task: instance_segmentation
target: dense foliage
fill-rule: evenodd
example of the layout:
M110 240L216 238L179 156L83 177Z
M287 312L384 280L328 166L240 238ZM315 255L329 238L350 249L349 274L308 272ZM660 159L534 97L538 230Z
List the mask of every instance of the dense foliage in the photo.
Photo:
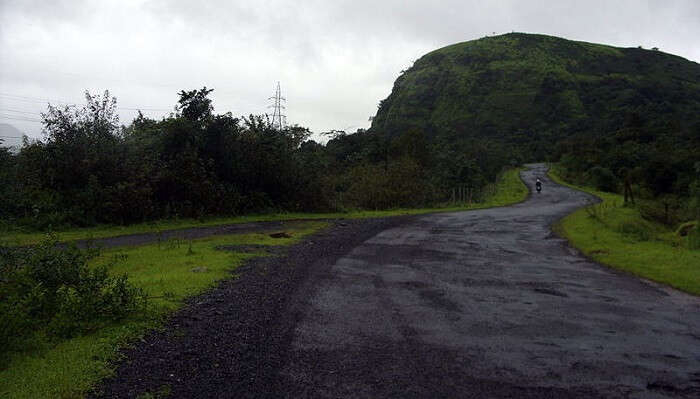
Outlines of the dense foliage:
M686 203L698 178L696 167L700 161L700 64L660 51L637 48L618 48L540 35L513 33L453 45L431 52L418 60L396 80L392 93L380 103L370 131L390 137L413 135L451 147L472 145L475 140L496 141L511 160L522 161L561 160L571 177L605 190L622 192L626 185L645 198L656 199L671 197Z
M88 259L94 254L90 251L82 251L74 247L61 248L54 239L49 238L40 245L30 248L0 248L0 360L7 351L49 339L69 337L95 329L106 323L120 319L136 311L145 305L145 294L127 281L127 276L110 276L105 268L91 268L87 266Z
M462 148L449 146L434 149L419 136L406 135L392 141L361 130L352 135L333 131L326 146L309 140L309 130L295 125L276 130L264 116L234 117L229 113L215 115L209 95L212 89L181 91L175 112L159 121L140 115L127 126L120 126L116 111L116 100L106 92L101 96L86 95L87 104L83 107L50 107L43 116L45 140L25 144L16 156L6 151L0 152L0 213L4 223L42 228L107 223L124 224L164 218L228 215L274 210L301 211L343 210L353 208L381 209L393 207L426 205L446 200L455 184L468 185L475 190L494 180L502 168L501 150L486 141Z

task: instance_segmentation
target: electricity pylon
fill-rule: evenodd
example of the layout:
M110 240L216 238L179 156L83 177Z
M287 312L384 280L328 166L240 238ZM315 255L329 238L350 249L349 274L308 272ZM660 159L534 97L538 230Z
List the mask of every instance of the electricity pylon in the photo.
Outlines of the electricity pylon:
M271 120L272 127L275 129L280 130L284 129L286 122L286 115L282 114L282 110L287 108L281 103L287 100L281 94L281 90L279 80L277 83L276 92L274 96L269 98L268 100L272 100L275 102L267 108L273 108L273 112Z

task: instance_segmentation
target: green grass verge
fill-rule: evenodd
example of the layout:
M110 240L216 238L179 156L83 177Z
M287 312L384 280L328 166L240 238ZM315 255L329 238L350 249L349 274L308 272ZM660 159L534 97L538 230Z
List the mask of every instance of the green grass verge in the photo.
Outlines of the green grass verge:
M225 278L246 259L263 253L238 253L214 249L220 245L260 244L265 245L289 245L327 226L324 221L290 223L285 229L293 238L274 239L265 234L252 234L209 237L192 241L172 240L165 243L105 250L91 263L95 265L108 264L112 273L118 274L127 273L131 282L137 286L144 288L151 297L147 313L101 329L90 334L51 345L44 344L32 351L14 354L8 364L0 366L0 398L80 398L102 379L114 372L111 365L119 356L119 348L135 340L149 330L161 326L165 317L183 304L183 299L202 292L215 285L216 281Z
M634 274L647 279L662 283L692 294L700 295L700 251L688 249L672 231L665 226L644 220L636 208L623 206L623 199L621 195L598 191L591 188L574 186L563 181L556 167L550 169L549 176L558 183L593 194L602 199L602 203L578 210L564 218L555 226L555 230L569 240L571 244L587 256L602 264Z
M336 219L341 218L354 219L457 211L507 205L521 201L525 199L528 191L519 178L519 169L512 169L505 172L496 184L489 186L486 191L490 193L482 202L470 204L465 203L440 207L409 209L404 208L378 211L359 211L328 213L283 213L214 218L201 221L194 219L166 220L123 226L99 226L87 228L80 228L54 232L60 241L69 241L85 239L93 239L132 234L158 232L168 230L229 224L268 221L280 221L306 219ZM24 232L15 230L0 233L0 244L17 246L36 244L45 238L45 232Z

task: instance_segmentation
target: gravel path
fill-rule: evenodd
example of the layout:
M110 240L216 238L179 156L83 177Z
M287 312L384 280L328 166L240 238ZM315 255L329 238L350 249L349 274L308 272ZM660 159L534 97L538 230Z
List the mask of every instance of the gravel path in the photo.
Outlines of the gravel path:
M544 180L543 192L511 207L390 219L354 221L330 229L286 251L281 257L254 259L238 279L226 281L176 315L164 333L154 333L128 353L128 359L104 387L105 397L132 397L167 386L174 398L234 397L403 398L569 398L618 397L623 398L700 397L700 299L604 268L577 254L551 233L550 224L594 198L550 182L544 175L544 165L534 165L522 177L531 186L536 175Z

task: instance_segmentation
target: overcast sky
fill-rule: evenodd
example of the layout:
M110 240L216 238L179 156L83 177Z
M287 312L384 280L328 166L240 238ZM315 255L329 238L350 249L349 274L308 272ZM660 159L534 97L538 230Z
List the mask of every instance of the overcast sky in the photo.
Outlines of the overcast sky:
M589 0L583 1L545 0L409 1L322 0L316 1L153 0L84 1L0 0L0 123L11 123L31 136L41 137L40 113L46 109L46 102L84 104L83 91L101 92L107 89L118 99L122 124L130 123L139 107L149 116L157 118L167 115L177 101L178 90L207 87L216 89L212 94L216 113L232 112L235 116L265 113L278 80L282 86L288 122L306 126L316 133L338 128L350 131L369 126L368 117L375 114L378 102L388 95L399 72L428 51L454 43L512 31L549 34L571 39L629 47L656 48L700 62L700 0L630 1Z

